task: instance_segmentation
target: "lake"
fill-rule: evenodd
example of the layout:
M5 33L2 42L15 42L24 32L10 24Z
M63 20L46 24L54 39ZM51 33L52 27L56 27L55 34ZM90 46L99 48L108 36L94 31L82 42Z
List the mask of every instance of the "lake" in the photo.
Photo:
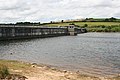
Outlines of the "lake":
M25 61L33 63L31 62L34 62L40 64L46 64L58 67L62 69L72 70L74 71L78 71L81 73L94 75L101 76L109 76L117 74L120 74L120 33L87 33L83 34L79 34L78 36L66 36L47 38L30 39L22 40L14 40L4 41L0 41L0 59L15 60Z

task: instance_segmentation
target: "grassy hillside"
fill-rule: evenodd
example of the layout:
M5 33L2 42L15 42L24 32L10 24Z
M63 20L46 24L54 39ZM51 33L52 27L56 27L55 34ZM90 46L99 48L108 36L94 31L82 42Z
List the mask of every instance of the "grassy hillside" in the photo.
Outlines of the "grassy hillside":
M43 25L52 26L65 26L71 24L69 23L73 23L79 26L84 26L86 23L88 26L88 27L102 25L108 26L115 25L120 25L120 22L65 22L63 23L51 23L45 24Z
M57 26L55 27L60 26L66 26L72 23L73 24L77 25L82 28L86 28L88 31L89 32L120 32L120 19L119 19L113 17L109 18L90 18L82 19L76 20L78 19L74 20L62 20L58 22L50 21L50 23L46 23L34 22L18 22L15 24L10 23L12 24L0 24L1 25L13 25L28 26L51 26L52 27Z
M70 24L71 23L72 23L79 26L83 28L88 28L86 29L90 32L120 32L120 22L66 22L60 23L62 22L58 23L52 23L42 24L45 26L66 26Z

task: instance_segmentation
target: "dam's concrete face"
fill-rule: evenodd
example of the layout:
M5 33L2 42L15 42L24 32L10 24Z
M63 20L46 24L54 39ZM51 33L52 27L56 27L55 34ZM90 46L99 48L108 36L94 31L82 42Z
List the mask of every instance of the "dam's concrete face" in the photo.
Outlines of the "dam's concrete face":
M16 25L18 26L14 25L0 25L0 40L5 39L16 39L20 38L18 39L23 38L28 38L43 37L41 38L45 37L49 37L60 36L64 36L68 35L73 36L78 34L81 33L81 29L76 28L73 24L72 26L70 25L71 26L59 27L50 27L36 26L20 26Z

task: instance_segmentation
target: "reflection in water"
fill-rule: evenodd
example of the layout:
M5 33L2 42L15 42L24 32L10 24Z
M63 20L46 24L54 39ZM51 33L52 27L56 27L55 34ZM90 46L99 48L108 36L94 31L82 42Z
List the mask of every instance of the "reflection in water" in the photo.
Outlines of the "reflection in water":
M105 75L111 75L115 74L120 73L120 33L87 33L85 34L80 34L77 36L66 36L49 38L37 39L20 40L4 41L0 41L0 59L1 59L20 60L32 62L41 63L47 64L55 66L59 66L61 68L65 68L65 69L78 71L85 73L100 75L104 76ZM12 52L12 56L11 54Z

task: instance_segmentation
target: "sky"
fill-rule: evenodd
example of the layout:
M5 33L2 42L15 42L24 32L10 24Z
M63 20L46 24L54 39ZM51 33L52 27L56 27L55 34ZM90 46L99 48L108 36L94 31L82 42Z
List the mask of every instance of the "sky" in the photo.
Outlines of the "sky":
M71 19L91 18L106 18L113 17L120 18L120 0L0 0L0 23L8 23L23 22L27 21L28 22L46 22L55 21Z

